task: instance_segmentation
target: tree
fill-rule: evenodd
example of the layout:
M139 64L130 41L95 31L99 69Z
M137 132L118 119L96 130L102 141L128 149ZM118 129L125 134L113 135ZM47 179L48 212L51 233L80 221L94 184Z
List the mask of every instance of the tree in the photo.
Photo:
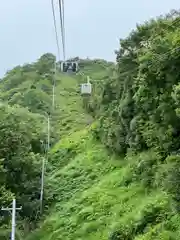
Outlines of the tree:
M35 220L35 216L34 213L38 211L39 207L39 202L40 182L41 172L42 158L39 154L43 152L41 141L45 140L45 133L43 127L43 123L42 118L32 114L25 109L18 107L10 107L6 105L1 105L0 110L0 156L1 162L0 171L4 174L1 174L1 192L5 188L8 193L7 195L7 200L9 199L8 195L13 196L9 193L13 193L16 196L18 204L22 205L23 209L20 214L23 217L27 217L31 220ZM2 197L0 201L4 201Z
M180 76L178 68L180 62L179 47L180 38L179 25L179 12L173 12L163 18L162 16L155 20L153 19L141 25L137 25L136 30L132 31L126 39L120 39L120 51L116 51L117 57L116 74L114 78L110 76L102 82L103 88L99 98L96 91L92 97L96 102L96 106L101 116L96 132L102 141L113 150L119 153L124 153L130 148L136 151L149 148L153 148L166 154L178 149L180 147L179 140L180 124L178 112L178 87Z

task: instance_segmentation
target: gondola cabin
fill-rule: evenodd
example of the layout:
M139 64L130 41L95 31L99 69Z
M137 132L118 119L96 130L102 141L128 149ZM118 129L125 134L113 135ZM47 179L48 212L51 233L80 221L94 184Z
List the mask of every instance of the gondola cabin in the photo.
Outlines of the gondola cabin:
M91 95L92 89L91 83L88 82L88 83L81 84L81 95Z
M64 72L77 72L78 68L78 63L76 62L62 62L61 65L61 71Z

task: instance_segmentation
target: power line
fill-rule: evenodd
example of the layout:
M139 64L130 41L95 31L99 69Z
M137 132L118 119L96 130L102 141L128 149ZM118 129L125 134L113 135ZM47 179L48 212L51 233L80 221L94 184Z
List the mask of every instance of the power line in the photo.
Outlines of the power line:
M64 4L64 0L62 0L62 15L63 23L64 33L64 37L65 35L65 17L64 13L65 15Z
M66 59L65 49L65 45L66 41L65 36L65 13L64 0L62 0L62 12L63 26L64 40L64 53Z
M58 53L58 57L60 62L60 48L58 38L57 28L56 23L55 11L54 6L54 0L51 0L52 11L53 17L54 30L55 30L56 42Z
M42 163L41 178L41 182L40 199L40 212L42 215L43 207L44 187L45 166L45 164L48 160L48 154L50 147L50 114L47 115L49 116L43 116L46 118L47 122L47 144L45 148L45 155L43 158ZM51 0L52 11L54 27L56 39L56 43L58 52L59 63L60 61L60 49L59 45L57 29L56 22L55 11L54 4L54 0ZM54 111L55 101L55 92L56 74L57 69L56 64L56 60L55 58L54 65L53 77L52 88L52 108Z
M168 28L171 27L176 26L176 24L180 23L180 19L178 16L176 19L172 21L172 23L168 25L167 23L167 28L165 29L163 29L162 27L161 32L160 32L156 34L151 36L154 38L158 36L160 36L160 34L165 33L169 30Z
M54 5L54 0L51 0L52 12L53 17L54 31L55 29L56 42L58 54L59 61L60 63L60 48L58 38L58 36L56 22L55 12ZM56 78L55 80L56 74L56 60L55 58L54 66L53 79L52 94L52 108L54 111L55 101L55 86Z
M61 36L63 51L63 59L65 62L66 57L65 50L65 31L64 16L64 2L63 0L59 0L59 15L60 19L61 31Z

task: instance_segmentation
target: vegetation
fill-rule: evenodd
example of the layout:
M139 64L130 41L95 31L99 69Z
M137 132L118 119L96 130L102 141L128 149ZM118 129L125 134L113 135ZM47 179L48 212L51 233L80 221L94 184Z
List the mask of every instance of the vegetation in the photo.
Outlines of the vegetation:
M89 132L92 129L87 129L75 133L55 146L51 153L55 157L56 167L53 173L49 177L53 190L56 195L56 199L57 203L45 221L40 226L38 230L33 232L26 240L40 239L45 240L49 239L53 240L60 239L114 239L178 239L179 235L179 215L171 211L170 199L166 193L159 188L150 189L146 187L151 179L150 174L146 176L147 166L150 162L156 161L161 157L152 151L144 152L138 155L128 155L125 159L109 154L105 148L100 143L96 142ZM62 162L66 162L65 166L62 166ZM58 162L57 159L63 160ZM68 150L68 154L64 155ZM138 169L135 165L139 165Z
M103 60L78 59L81 71L76 75L64 75L58 72L53 79L53 69L55 58L52 54L48 53L44 55L35 63L17 67L8 72L0 84L0 141L0 205L9 204L15 194L18 204L23 206L23 210L18 215L17 239L36 240L84 239L91 240L101 239L116 240L120 239L129 240L175 240L180 238L180 207L179 203L180 195L180 158L179 154L180 144L179 134L180 130L180 113L179 82L180 76L178 69L180 62L179 46L180 42L180 21L178 12L174 11L164 17L157 18L140 25L125 39L120 40L120 49L116 52L117 58L117 65ZM51 114L51 149L48 155L45 183L44 216L39 215L39 201L41 166L47 140L47 114ZM86 78L88 74L93 84L93 92L91 97L80 97L79 86ZM9 219L6 213L1 213L0 222L0 239L8 239L9 229ZM55 109L52 108L52 83L56 80Z
M179 131L180 127L179 114L179 105L178 94L180 74L177 70L179 65L179 45L180 39L179 24L179 16L176 12L165 17L150 21L137 27L126 39L120 41L121 47L117 54L117 76L113 78L107 78L103 83L103 90L98 104L95 96L96 106L102 110L99 113L100 119L96 131L98 136L106 146L119 153L126 153L128 149L132 149L136 151L141 151L149 148L153 148L162 153L167 154L179 149ZM92 106L91 108L96 110L96 107Z
M16 196L17 204L22 206L22 211L19 212L19 221L18 225L23 233L27 234L30 230L35 228L40 218L39 210L40 202L40 184L42 161L45 155L47 144L47 118L50 113L50 118L51 130L50 134L51 146L58 140L74 131L80 130L92 121L91 117L84 114L84 112L78 90L78 83L71 78L67 76L62 79L60 74L56 77L55 110L52 109L52 71L54 62L54 56L48 53L44 55L35 63L17 67L8 72L2 80L0 84L0 98L1 102L0 109L0 141L0 171L1 175L0 180L0 206L7 206L11 203L13 196ZM0 224L0 239L8 238L10 229L9 220L9 214L1 211ZM54 195L48 182L45 182L45 192L44 207L48 212L48 208L54 201L53 197ZM52 168L48 165L47 172Z

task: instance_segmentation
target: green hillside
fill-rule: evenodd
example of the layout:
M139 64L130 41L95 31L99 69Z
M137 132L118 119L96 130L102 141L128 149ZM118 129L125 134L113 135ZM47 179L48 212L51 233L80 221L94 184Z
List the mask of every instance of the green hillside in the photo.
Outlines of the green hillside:
M18 205L22 205L22 211L18 213L17 232L17 240L100 240L152 240L178 240L180 236L180 215L179 211L180 187L180 160L179 151L180 145L179 84L180 76L179 71L180 55L179 51L180 37L180 20L178 12L172 12L167 15L145 23L139 26L125 39L120 39L120 49L116 52L117 64L98 59L78 59L80 70L77 74L68 74L56 73L55 108L52 108L52 92L54 55L48 53L43 55L35 63L19 66L7 73L0 83L0 189L0 205L10 204L12 197L16 196ZM42 216L39 211L39 198L41 171L41 164L45 154L44 147L47 143L47 116L50 112L51 120L51 146L46 167L44 205ZM10 222L7 214L2 213L0 217L0 240L8 239L10 228ZM80 83L86 81L87 74L90 78L93 88L92 96L87 97L80 96Z
M148 190L146 187L151 179L152 170L148 172L150 176L143 179L147 170L148 165L153 161L157 161L160 157L151 151L139 154L138 156L129 156L125 159L110 155L102 145L94 140L89 132L90 128L75 133L71 136L56 145L52 152L52 158L56 163L56 168L48 179L57 198L57 203L49 215L44 222L40 224L40 229L32 233L27 239L30 240L40 239L44 240L69 239L149 239L178 239L180 229L178 223L180 219L179 216L171 212L170 200L165 192L158 189ZM66 162L65 166L62 167L62 162ZM139 173L144 170L141 175ZM146 165L143 166L144 161Z

